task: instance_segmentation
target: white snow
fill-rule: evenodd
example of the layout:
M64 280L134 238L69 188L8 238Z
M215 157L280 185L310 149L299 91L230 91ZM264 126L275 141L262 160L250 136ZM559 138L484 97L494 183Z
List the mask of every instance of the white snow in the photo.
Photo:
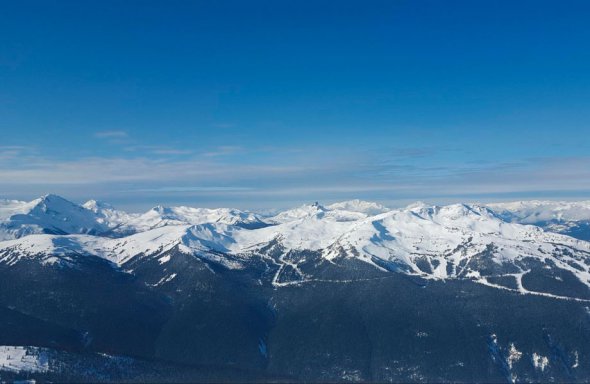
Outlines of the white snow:
M117 210L112 206L103 202L99 202L95 200L89 200L81 206L94 213L96 221L110 229L115 229L128 222L129 222L139 215L133 214L129 214L123 211Z
M518 201L520 202L488 204L488 206L495 211L506 221L524 224L531 224L540 226L547 231L566 234L575 232L586 229L590 226L590 201L566 202L568 201Z
M153 286L160 286L164 284L173 280L177 275L178 274L174 273L173 274L162 277L157 283L153 284Z
M507 358L507 362L509 366L510 369L512 369L514 363L518 362L521 358L523 354L521 353L523 352L518 351L515 346L513 342L510 345L509 353Z
M76 233L101 232L107 228L97 221L94 213L82 207L55 195L47 195L29 202L0 200L0 240L14 239L33 234L43 233L47 231L54 233Z
M532 361L533 365L536 369L540 369L543 372L545 370L549 363L549 359L547 357L540 355L535 352L532 355Z
M578 351L574 351L574 362L572 366L572 368L577 368L579 365L579 355Z
M327 206L327 209L331 211L344 211L361 213L367 216L372 216L376 215L390 211L390 209L384 206L374 202L363 201L356 199L355 200L351 200L332 204Z
M23 257L39 258L44 263L73 262L71 254L99 256L120 265L133 258L159 255L159 264L170 262L170 255L164 253L175 247L182 252L203 257L231 268L241 268L243 259L256 254L271 242L276 242L286 250L316 250L327 260L332 261L340 257L355 257L374 265L377 258L406 267L407 272L434 279L471 278L483 284L503 289L509 289L489 283L477 268L469 263L474 257L485 257L498 265L509 264L526 257L535 259L549 266L547 261L574 274L583 283L590 286L590 243L566 236L544 231L536 226L505 222L496 212L485 206L458 204L435 206L417 203L401 209L391 210L375 203L353 200L326 206L313 204L282 212L266 220L275 225L265 225L257 214L225 208L215 209L180 207L157 207L141 215L129 215L92 200L80 207L52 194L28 203L4 200L0 202L0 218L11 225L19 221L50 224L57 221L68 235L32 235L0 242L0 262L13 264ZM121 238L83 235L92 225L115 230L138 232ZM529 271L522 270L511 274L517 279L518 291L523 294L540 294L523 289L521 278ZM418 266L425 262L430 266L430 272ZM289 262L295 271L299 270L296 263ZM243 226L253 224L257 229L249 229ZM281 258L280 262L286 265L288 260ZM235 255L231 259L223 255Z
M166 207L158 206L142 214L131 214L118 210L107 204L93 200L89 200L81 206L55 195L46 195L38 199L28 202L13 200L0 200L0 241L24 237L33 234L51 233L68 234L82 234L89 233L100 234L107 233L112 237L116 235L127 235L146 231L164 226L193 225L211 223L220 223L248 227L261 227L267 225L258 214L227 208L212 209L185 207Z
M503 222L485 207L457 204L441 207L416 207L393 211L356 222L352 228L338 237L335 245L325 251L326 258L337 257L340 249L350 250L355 249L362 255L377 257L381 259L400 262L408 266L414 273L422 273L416 264L416 259L425 257L430 260L439 262L431 275L436 278L454 277L464 270L459 268L460 263L486 250L489 245L493 245L495 250L491 256L492 260L499 264L510 262L523 257L532 257L542 261L549 258L560 267L571 271L587 285L590 280L588 266L578 262L582 271L572 267L567 262L576 262L574 258L565 255L559 259L553 256L552 252L557 249L575 249L585 252L590 252L590 243L557 234L547 233L537 227ZM449 263L453 268L451 274L446 270ZM469 276L477 276L474 272Z
M556 220L559 221L586 221L590 220L590 201L580 201L576 202L560 201L542 201L534 200L532 201L520 201L505 203L500 203L488 204L487 206L502 215L505 215L514 221L526 224L532 224L540 222Z
M285 223L314 217L318 219L325 219L334 222L340 222L355 221L389 211L389 209L376 203L357 200L350 200L330 205L325 207L316 202L316 203L281 212L275 216L271 217L266 220L271 223Z
M166 263L171 260L169 259L171 258L170 255L165 255L167 256L164 256L158 259L159 263L162 264Z
M157 206L143 214L128 217L127 221L121 224L117 231L124 232L141 232L156 228L167 226L182 225L195 225L211 223L219 223L228 225L245 226L263 226L265 225L260 216L253 213L227 208L210 209L206 208L195 208L183 206L177 207L169 207Z
M288 210L281 212L274 216L267 219L268 222L273 223L283 223L290 222L318 215L322 215L328 210L317 202L310 205L304 205L300 207Z
M15 372L47 372L49 369L48 358L44 352L38 348L34 347L12 346L0 346L0 370Z

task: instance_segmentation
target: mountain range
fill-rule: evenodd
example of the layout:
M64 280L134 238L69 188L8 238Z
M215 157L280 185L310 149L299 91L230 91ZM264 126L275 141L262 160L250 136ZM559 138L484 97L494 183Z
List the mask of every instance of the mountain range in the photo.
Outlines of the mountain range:
M376 203L354 200L324 206L316 202L270 216L229 208L155 207L142 214L127 213L93 200L79 205L52 194L28 202L0 199L0 378L17 379L25 377L43 381L312 381L445 382L588 381L590 370L590 202L523 201L510 203L433 205L417 203L393 210Z

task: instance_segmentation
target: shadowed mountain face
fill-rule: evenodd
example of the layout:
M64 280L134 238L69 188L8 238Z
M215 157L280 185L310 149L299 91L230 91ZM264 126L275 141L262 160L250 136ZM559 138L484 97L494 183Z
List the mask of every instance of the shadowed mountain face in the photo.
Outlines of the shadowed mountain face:
M475 206L430 207L419 205L392 212L374 204L347 202L331 208L314 205L278 215L263 226L251 228L224 223L170 224L121 238L81 235L30 235L0 243L0 379L34 378L41 381L103 382L121 381L186 382L234 381L377 382L537 382L541 381L586 382L590 376L590 334L589 243L550 233L535 227L506 222L494 211Z

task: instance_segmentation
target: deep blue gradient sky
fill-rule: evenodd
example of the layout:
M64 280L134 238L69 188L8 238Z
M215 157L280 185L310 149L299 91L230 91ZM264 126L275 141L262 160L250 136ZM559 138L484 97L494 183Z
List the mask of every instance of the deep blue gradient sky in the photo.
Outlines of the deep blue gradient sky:
M394 206L418 199L435 202L546 198L575 199L590 197L590 1L276 1L20 1L0 1L0 197L27 199L52 191L77 201L95 197L134 211L160 203L251 208L278 208L316 200L327 202L351 198L375 200Z

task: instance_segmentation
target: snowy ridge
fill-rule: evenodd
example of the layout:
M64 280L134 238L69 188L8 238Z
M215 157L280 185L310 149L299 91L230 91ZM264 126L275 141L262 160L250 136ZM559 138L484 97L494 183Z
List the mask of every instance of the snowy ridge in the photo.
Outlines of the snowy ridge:
M357 199L353 199L355 200L351 200L332 204L327 206L327 209L331 211L344 211L361 213L366 215L367 217L376 215L390 211L390 209L380 204L374 202L370 202Z
M115 228L121 225L134 219L138 215L129 214L125 212L117 210L112 206L108 204L94 200L90 200L82 205L82 207L94 213L96 221L101 224L109 228Z
M524 224L530 224L539 226L548 231L565 234L585 240L590 241L590 201L571 202L563 201L520 201L516 202L491 204L487 205L506 221Z
M58 258L54 256L66 256L74 254L84 256L97 256L108 260L116 264L121 264L135 256L167 251L180 244L187 231L188 226L176 226L172 227L161 228L117 239L86 235L32 235L19 239L0 242L0 261L9 264L14 264L21 258L31 258L42 257L43 264L54 264L65 260L73 262L71 258Z
M44 264L54 264L58 263L67 265L76 264L76 259L71 256L91 257L97 256L120 266L134 257L150 256L164 253L175 248L184 253L198 255L212 251L229 253L229 247L236 242L230 235L233 231L242 230L238 227L232 227L221 224L204 224L195 226L179 225L162 227L121 238L113 238L85 235L32 235L19 239L0 242L0 263L13 265L22 259L38 259Z
M355 251L368 261L373 258L394 262L408 268L408 272L439 278L478 276L480 272L471 259L485 255L485 262L491 261L496 265L511 264L526 258L533 258L545 264L545 259L550 259L562 268L572 272L585 284L590 285L590 275L587 261L590 255L590 243L561 235L545 232L538 227L507 223L498 218L493 212L484 207L456 204L442 207L413 206L408 209L394 211L361 221L341 237L325 251L325 256L329 259L339 256L342 252L351 253ZM564 255L571 250L579 251L582 255L577 258Z
M95 216L91 211L55 195L47 195L29 202L0 200L0 240L19 238L30 234L47 233L63 234L80 233L98 233L105 230L105 226L97 221Z
M71 235L41 234L0 242L0 263L13 265L23 258L38 259L44 264L75 263L78 256L98 256L120 266L135 258L158 256L162 266L171 259L166 253L172 250L201 257L233 269L244 268L251 258L264 257L269 244L279 244L283 252L314 251L326 262L335 263L344 258L356 258L382 270L392 270L434 279L470 279L491 286L498 285L491 280L498 277L509 277L515 281L513 290L528 294L521 281L532 269L547 268L567 272L590 288L590 242L555 233L548 232L537 226L506 222L502 212L497 213L489 206L458 204L437 207L418 202L402 209L389 210L377 204L354 200L323 207L318 203L283 212L269 219L275 225L267 225L255 214L229 209L208 209L184 207L167 208L157 207L144 214L130 217L106 205L90 202L80 211L62 203L69 210L86 217L85 211L101 217L104 221L129 220L115 228L132 227L137 233L118 238L80 234ZM4 212L22 209L23 202L4 202ZM297 262L281 257L275 263L289 263L289 268L299 271ZM62 213L56 212L49 217L63 217ZM249 228L244 223L257 224Z
M261 216L250 212L227 208L212 209L185 207L169 207L157 206L142 214L130 214L116 209L108 204L93 200L89 200L81 206L55 195L47 195L29 202L13 200L0 200L0 241L15 239L34 234L57 234L61 235L80 234L90 234L111 237L121 237L146 231L165 226L181 226L214 223L220 223L247 228L260 228L268 225Z
M222 208L217 209L195 208L182 206L178 207L169 207L157 206L143 214L129 217L127 221L121 223L121 226L117 230L121 232L141 232L160 227L172 225L194 225L212 223L219 223L238 226L248 228L254 228L263 227L267 225L258 215L249 212L241 211L236 209Z
M569 202L565 201L542 201L534 200L532 201L521 201L505 203L496 203L486 205L490 208L506 219L520 223L529 224L533 224L541 222L560 221L564 222L581 221L590 221L590 201Z
M280 224L313 217L320 219L326 219L334 222L355 221L389 211L389 209L377 203L364 201L356 199L332 204L325 207L321 205L317 202L310 205L304 205L300 207L281 212L274 216L266 220L271 223Z

